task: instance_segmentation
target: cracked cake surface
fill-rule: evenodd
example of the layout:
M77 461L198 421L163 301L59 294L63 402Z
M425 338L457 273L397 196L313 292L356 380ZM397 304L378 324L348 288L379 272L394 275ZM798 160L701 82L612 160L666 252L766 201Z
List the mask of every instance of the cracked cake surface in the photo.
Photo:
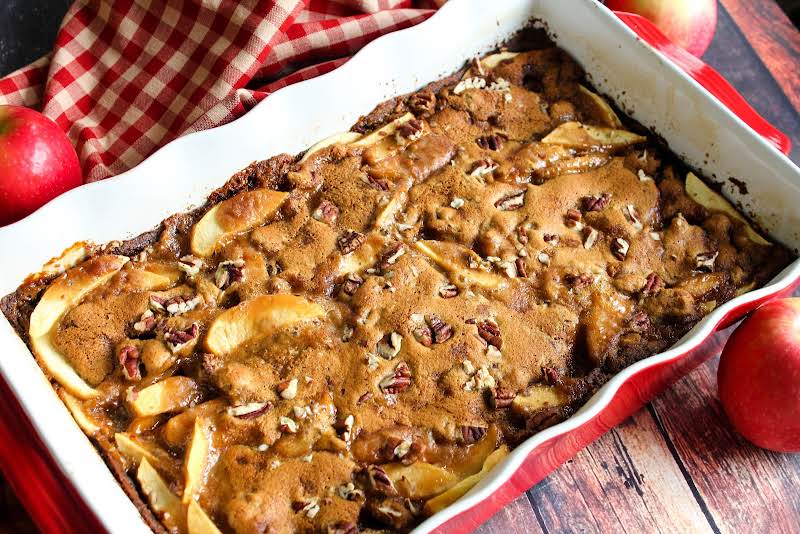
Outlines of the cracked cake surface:
M459 74L379 106L348 132L316 145L301 157L279 156L254 164L235 176L200 209L169 218L156 230L127 242L89 248L86 258L60 276L30 281L2 301L3 311L28 344L81 428L90 436L151 527L159 531L260 533L405 531L459 498L523 439L570 416L612 375L631 363L668 348L705 315L725 301L766 282L792 259L785 247L765 240L732 206L680 163L657 138L619 114L587 85L579 65L552 45L519 52L503 51L469 63Z

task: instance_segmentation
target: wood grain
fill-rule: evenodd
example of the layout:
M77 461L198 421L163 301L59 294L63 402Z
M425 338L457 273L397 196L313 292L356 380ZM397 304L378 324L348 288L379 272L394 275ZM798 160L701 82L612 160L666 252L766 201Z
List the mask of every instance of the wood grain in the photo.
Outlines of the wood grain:
M797 64L800 59L800 34L777 4L769 2L746 0L721 0L721 3L782 89L783 93L788 97L795 109L800 109L800 69Z

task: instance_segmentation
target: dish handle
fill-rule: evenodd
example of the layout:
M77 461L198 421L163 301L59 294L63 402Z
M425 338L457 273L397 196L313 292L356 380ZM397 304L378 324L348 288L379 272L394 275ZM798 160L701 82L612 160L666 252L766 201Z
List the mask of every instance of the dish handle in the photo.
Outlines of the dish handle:
M647 19L639 15L627 12L613 11L616 16L643 40L681 69L707 90L733 113L760 135L784 154L788 155L791 149L791 142L788 136L773 126L754 110L731 84L714 69L669 40L657 26Z

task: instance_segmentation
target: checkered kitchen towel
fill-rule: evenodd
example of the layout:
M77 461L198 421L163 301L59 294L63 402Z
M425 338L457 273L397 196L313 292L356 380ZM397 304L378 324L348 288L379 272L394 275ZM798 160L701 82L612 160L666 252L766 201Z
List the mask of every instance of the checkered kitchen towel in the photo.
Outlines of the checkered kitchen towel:
M446 0L79 0L71 7L62 24L53 53L0 80L0 103L30 106L41 110L67 132L78 152L87 182L99 180L130 169L162 145L184 134L227 123L242 114L278 88L325 73L344 63L355 51L377 36L424 21Z

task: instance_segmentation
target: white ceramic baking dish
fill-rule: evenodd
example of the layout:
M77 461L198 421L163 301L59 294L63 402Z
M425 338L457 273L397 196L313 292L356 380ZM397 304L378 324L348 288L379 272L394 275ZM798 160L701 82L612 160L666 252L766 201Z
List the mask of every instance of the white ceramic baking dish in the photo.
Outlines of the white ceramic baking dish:
M24 220L0 230L0 296L13 291L29 273L37 272L47 260L78 241L89 240L99 243L134 236L155 226L166 216L202 202L206 194L251 162L282 152L296 153L334 132L344 130L379 103L457 70L469 57L489 51L533 19L542 21L557 43L581 62L595 86L640 122L655 129L686 162L720 181L725 194L744 208L765 231L797 252L800 246L800 170L684 72L654 50L602 5L592 0L495 0L453 0L423 24L377 39L340 68L324 76L279 90L234 123L177 139L128 173L66 193ZM765 287L729 301L704 319L672 349L634 364L611 380L573 417L528 439L462 500L424 522L414 532L461 531L471 528L542 477L697 362L691 351L719 327L794 285L800 276L800 261L795 261ZM75 424L27 349L4 318L0 318L0 371L67 484L103 526L111 532L145 532L149 530L91 444ZM746 182L748 194L744 196L727 180L730 176ZM8 477L21 484L19 472ZM80 531L65 524L63 531Z

